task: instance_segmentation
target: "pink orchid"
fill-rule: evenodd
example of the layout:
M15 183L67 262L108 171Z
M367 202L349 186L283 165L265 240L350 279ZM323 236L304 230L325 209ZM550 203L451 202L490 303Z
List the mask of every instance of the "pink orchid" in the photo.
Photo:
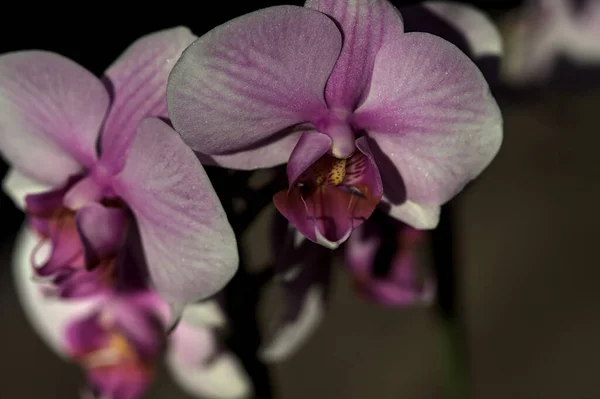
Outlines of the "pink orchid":
M47 297L39 285L31 279L30 254L39 241L39 235L35 229L26 227L19 234L14 254L13 271L18 295L29 320L44 340L57 354L80 364L86 372L89 388L84 393L90 398L131 399L140 398L154 381L154 371L162 357L166 358L168 370L183 389L195 396L227 399L249 397L252 390L250 382L239 361L222 344L220 331L226 328L226 320L215 301L206 301L186 306L175 329L167 335L166 327L172 318L171 307L153 290L142 290L110 296L96 296L67 300Z
M64 297L80 297L117 290L124 273L145 262L151 282L163 298L172 304L186 303L210 296L222 288L235 272L238 262L235 238L219 201L204 170L193 153L167 123L154 117L167 118L166 85L169 72L181 53L196 37L186 28L179 27L148 35L133 43L107 71L102 81L71 60L54 53L39 51L23 51L0 55L0 152L13 168L3 187L24 207L32 225L51 252L42 262L37 262L35 272L55 285L55 294ZM136 238L140 239L145 260L131 263L124 255Z
M435 294L435 284L432 277L428 275L418 267L417 255L419 246L424 240L426 233L422 230L417 230L386 216L371 219L360 227L350 238L347 244L345 260L346 265L353 275L357 290L364 298L383 305L392 306L408 306L418 304L431 304Z
M454 196L489 164L499 149L502 138L502 118L484 77L475 64L455 46L440 37L420 32L405 32L401 15L387 0L308 0L304 7L288 6L271 7L242 16L217 27L198 39L184 52L172 71L167 88L167 101L173 125L187 144L219 165L231 168L252 169L287 163L289 189L274 196L275 205L305 237L333 249L347 239L351 232L370 216L379 202L383 203L391 215L417 228L433 228L437 225L440 206Z

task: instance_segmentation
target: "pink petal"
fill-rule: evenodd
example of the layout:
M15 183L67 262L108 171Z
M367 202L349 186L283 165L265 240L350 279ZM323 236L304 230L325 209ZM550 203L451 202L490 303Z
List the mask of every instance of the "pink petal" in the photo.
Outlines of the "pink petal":
M92 268L104 259L114 257L123 244L126 236L128 220L124 209L116 208L108 208L96 203L92 203L79 210L76 216L77 229L84 249L85 261L87 267Z
M167 117L166 90L168 76L173 66L185 48L193 42L196 38L187 27L178 27L157 32L143 37L134 42L108 69L105 74L105 79L111 91L112 97L112 106L106 121L101 140L101 159L105 167L114 172L120 171L125 163L127 152L134 138L139 124L144 118L152 116Z
M59 355L64 356L67 346L63 338L64 329L71 320L89 313L103 298L97 297L89 299L65 301L44 296L40 285L33 280L33 272L31 267L30 258L34 249L38 244L40 239L31 228L24 227L19 234L13 257L13 273L18 297L29 321L48 346Z
M313 131L303 133L289 158L287 166L287 173L290 189L281 191L274 196L274 203L279 212L287 218L298 230L303 235L313 241L317 241L314 220L308 216L307 205L301 196L300 189L295 186L297 178L330 149L332 140L327 135Z
M0 55L0 148L4 157L21 172L42 183L53 184L63 183L68 177L81 171L84 166L89 166L96 160L96 143L100 128L109 106L109 95L99 79L85 69L69 59L54 53L38 51L25 51Z
M426 33L406 33L385 44L378 55L368 98L356 113L354 122L374 139L389 162L396 167L402 180L408 200L429 205L440 205L454 196L472 179L482 172L498 152L502 139L502 120L500 112L480 71L467 57L454 46L440 38ZM378 164L383 161L377 157Z
M374 222L368 222L357 229L349 238L345 250L345 265L356 275L363 276L367 276L371 273L374 259L378 250L381 245L381 235L376 233L379 231L372 231Z
M365 98L371 77L376 55L387 36L402 33L403 29L402 20L399 13L393 5L386 0L307 0L305 7L320 11L333 18L341 28L343 35L343 46L342 51L328 82L326 89L326 99L330 108L339 107L352 110Z
M321 13L294 6L277 6L244 15L212 30L193 43L184 53L171 74L167 90L169 113L175 128L193 149L207 155L220 154L259 145L281 130L296 124L318 118L327 109L323 97L325 84L339 54L341 46L341 35L334 22Z
M327 153L331 146L332 140L328 135L313 131L305 132L300 138L289 159L286 170L290 187L294 185L299 176L303 173L320 158Z
M128 160L123 170L118 176L114 186L115 192L125 199L136 217L151 278L157 289L167 302L191 302L214 294L225 285L237 270L238 258L235 237L220 203L204 170L194 154L167 124L158 119L151 118L142 122L129 154Z

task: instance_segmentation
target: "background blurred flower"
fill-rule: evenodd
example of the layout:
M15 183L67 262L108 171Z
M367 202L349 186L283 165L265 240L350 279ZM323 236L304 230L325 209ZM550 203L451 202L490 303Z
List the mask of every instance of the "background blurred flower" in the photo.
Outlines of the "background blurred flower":
M600 3L596 0L529 0L506 17L501 25L506 48L501 77L508 83L515 85L524 85L538 83L549 78L562 58L578 66L600 65Z
M415 229L379 213L360 227L352 236L346 245L345 264L354 276L357 291L367 299L383 305L396 306L408 306L422 304L431 304L435 295L435 284L432 276L426 271L419 267L418 252L427 235L426 231Z
M151 371L160 360L166 345L167 366L174 379L189 393L201 398L205 397L231 399L250 397L252 390L251 383L237 359L227 349L221 341L227 329L227 321L214 300L188 305L174 331L167 335L165 328L171 318L169 306L153 291L142 291L127 297L114 297L109 300L97 296L66 301L47 297L40 286L32 278L29 255L39 240L37 233L30 228L24 227L18 237L13 258L13 272L18 295L29 321L44 340L57 354L68 360L78 361L88 368L95 390L108 395L109 399L136 398L153 382Z

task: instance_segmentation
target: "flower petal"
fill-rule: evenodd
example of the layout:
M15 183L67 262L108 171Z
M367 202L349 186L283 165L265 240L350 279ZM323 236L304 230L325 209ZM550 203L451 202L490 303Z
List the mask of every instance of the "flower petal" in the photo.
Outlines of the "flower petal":
M259 144L283 129L299 123L308 121L326 111L323 95L325 84L339 54L341 46L341 35L334 22L321 13L294 6L277 6L254 12L235 19L208 32L189 47L175 66L169 80L167 91L169 113L175 128L193 149L207 155L221 154Z
M503 52L501 35L496 26L486 14L471 5L450 1L427 1L419 4L401 8L401 13L403 17L405 32L424 32L433 34L449 41L470 57L478 66L486 78L490 85L498 83L500 63L500 58Z
M117 172L122 169L125 163L128 150L135 136L139 123L146 117L154 116L167 118L166 89L168 76L173 66L185 48L191 44L196 38L187 27L178 27L153 33L140 38L127 48L125 52L109 67L105 74L105 81L112 93L112 106L105 123L101 141L101 159L104 166L113 172Z
M267 362L278 362L289 358L311 335L318 327L324 315L325 305L328 295L331 272L332 251L307 240L296 239L297 233L290 225L287 234L287 240L282 247L277 248L277 260L276 271L282 288L285 301L272 336L268 339L260 350L261 357Z
M299 176L303 173L320 158L327 153L331 146L332 142L331 138L328 135L313 131L303 133L289 158L286 170L290 187L294 185Z
M66 356L67 347L63 337L64 329L71 320L89 313L102 299L98 297L90 299L64 301L44 296L42 289L33 279L33 272L31 266L31 255L40 240L39 236L30 228L24 227L18 236L12 263L17 294L19 298L29 321L49 347L61 356Z
M171 336L170 346L166 358L168 368L175 381L186 391L191 395L201 397L225 399L242 399L250 397L252 393L251 383L238 359L228 352L218 353L217 348L217 338L215 332L208 328L193 327L182 321Z
M96 143L100 128L109 106L109 95L99 79L78 64L60 55L48 52L36 51L25 51L0 55L0 148L4 157L23 173L43 183L52 184L62 184L69 176L78 173L85 166L90 166L96 158Z
M388 211L389 215L400 221L401 221L417 229L432 229L436 228L439 222L440 214L440 206L421 205L410 200L406 200L401 205L391 205ZM386 203L385 198L382 202Z
M329 136L315 131L312 131L303 133L289 158L287 166L287 173L290 189L281 191L275 195L273 199L276 207L301 233L312 241L317 241L316 231L314 221L307 213L307 205L303 199L299 188L295 187L296 181L306 170L328 151L331 146L331 140Z
M18 208L25 211L25 196L32 194L37 194L51 190L51 186L42 183L23 174L14 168L11 168L6 175L2 182L2 189Z
M456 195L472 179L479 175L491 161L499 149L502 139L502 118L499 110L480 71L463 53L447 41L426 33L406 33L385 44L379 52L376 62L369 95L355 115L355 123L368 132L391 163L397 167L406 191L406 199L428 205L440 205Z
M208 300L187 305L183 310L182 315L182 320L186 323L191 326L220 328L224 327L226 323L226 317L223 312L223 311L216 300Z
M327 83L326 92L326 99L330 108L342 107L352 111L365 98L371 77L376 54L387 36L403 32L402 20L398 11L388 0L307 0L304 6L327 14L335 20L342 31L344 40L341 54Z
M190 302L210 296L221 289L230 279L237 269L238 259L235 237L223 209L205 172L193 153L167 124L158 119L150 118L142 122L129 154L129 158L123 170L117 177L114 188L116 193L126 200L136 217L151 278L157 289L167 302Z
M127 216L122 208L108 208L96 203L92 203L79 210L76 216L76 223L77 227L84 251L85 263L88 268L93 268L104 259L116 256L117 252L124 242L127 229Z

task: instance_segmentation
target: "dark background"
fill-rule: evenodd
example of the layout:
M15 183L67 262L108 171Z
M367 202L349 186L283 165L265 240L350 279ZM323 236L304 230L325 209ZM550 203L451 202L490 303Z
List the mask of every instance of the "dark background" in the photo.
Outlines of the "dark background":
M459 281L458 299L461 321L465 324L470 366L470 386L474 399L552 398L600 399L600 382L597 377L600 366L600 323L598 316L600 270L597 256L600 192L598 111L600 107L600 87L589 86L567 91L550 86L520 93L501 91L497 93L505 118L505 140L499 155L478 180L455 203L456 246L460 255L456 270ZM296 357L272 370L278 399L328 398L359 399L442 399L442 363L435 310L429 309L385 309L363 302L353 294L347 274L339 267L331 307L324 324ZM219 2L206 4L169 2L158 7L100 4L71 6L16 4L12 12L4 12L0 38L0 52L35 48L60 52L99 75L132 41L149 32L178 25L188 25L198 36L233 17L280 2L249 1L238 4ZM5 196L0 196L0 399L76 398L80 375L77 369L56 359L30 328L15 297L10 270L12 244L23 217ZM174 399L186 397L165 378L160 378L148 397ZM513 1L473 2L497 17L520 2ZM6 164L0 164L0 176L5 174Z

